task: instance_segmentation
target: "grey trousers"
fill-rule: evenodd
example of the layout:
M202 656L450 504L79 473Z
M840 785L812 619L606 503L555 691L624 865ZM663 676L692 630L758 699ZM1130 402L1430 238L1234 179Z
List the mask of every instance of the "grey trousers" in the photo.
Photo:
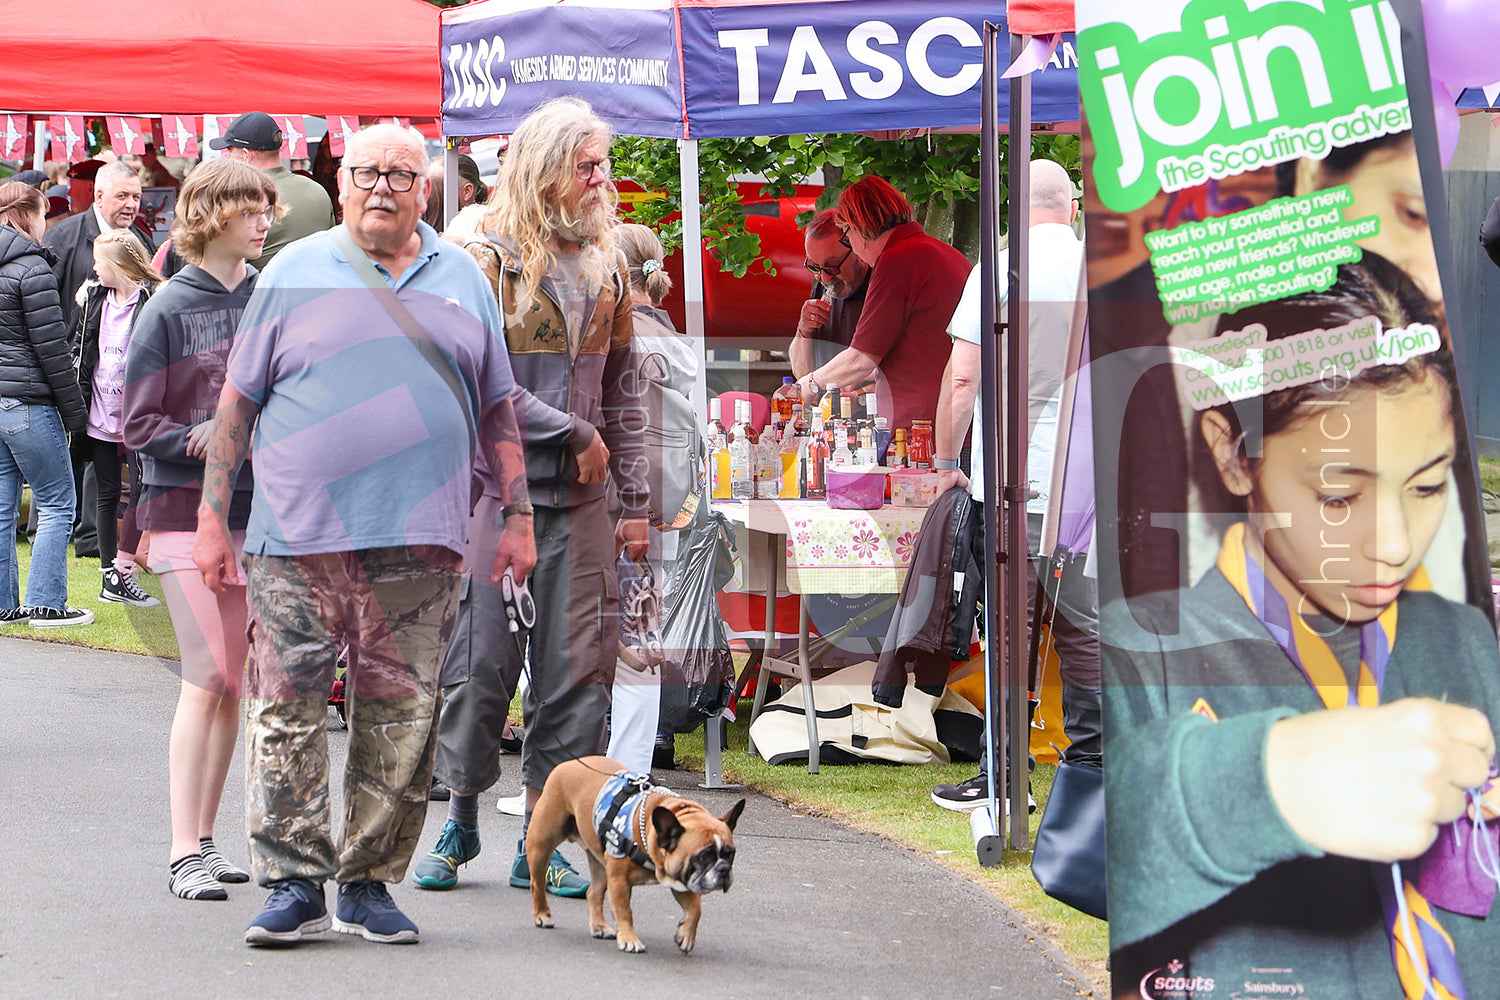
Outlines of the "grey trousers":
M557 763L601 752L618 642L618 588L615 569L614 524L603 498L572 508L535 507L534 526L539 561L528 580L538 613L534 627L510 633L499 592L490 582L482 535L493 530L492 498L484 497L471 520L471 577L466 597L460 603L458 629L443 664L443 698L435 772L458 794L476 794L492 786L499 777L499 739L523 665L529 661L530 681L523 704L526 727L522 756L522 784L540 790ZM488 542L488 560L493 560L494 545Z

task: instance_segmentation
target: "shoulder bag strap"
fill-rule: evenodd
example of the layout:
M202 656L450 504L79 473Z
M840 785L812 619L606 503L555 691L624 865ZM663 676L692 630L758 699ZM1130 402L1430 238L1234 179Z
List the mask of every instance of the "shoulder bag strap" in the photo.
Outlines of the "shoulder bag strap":
M334 241L343 252L364 284L373 291L389 315L431 366L443 379L461 406L469 436L469 447L471 456L477 447L477 438L472 411L468 402L469 396L448 358L436 345L399 297L395 290L380 274L366 255L353 240L342 224L332 230Z

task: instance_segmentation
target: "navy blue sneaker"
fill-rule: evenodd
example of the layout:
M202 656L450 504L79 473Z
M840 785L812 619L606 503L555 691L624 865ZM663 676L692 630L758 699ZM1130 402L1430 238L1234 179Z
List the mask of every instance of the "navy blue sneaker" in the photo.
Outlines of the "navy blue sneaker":
M366 880L347 883L339 887L334 928L341 933L358 934L370 941L394 944L417 943L419 928L396 907L384 883Z
M280 945L297 943L309 935L327 931L331 924L322 886L308 879L294 878L271 883L271 893L262 912L248 926L245 933L246 943L254 945Z

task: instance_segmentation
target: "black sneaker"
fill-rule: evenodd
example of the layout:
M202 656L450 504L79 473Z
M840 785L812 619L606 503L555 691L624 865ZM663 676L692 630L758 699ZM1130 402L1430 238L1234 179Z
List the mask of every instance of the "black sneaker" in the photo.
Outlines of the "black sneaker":
M988 775L982 772L975 777L956 785L937 785L931 794L931 798L934 804L953 811L968 812L987 806L989 797ZM1034 813L1037 805L1028 788L1028 813Z
M100 599L104 601L114 602L142 608L160 606L162 602L142 589L133 576L120 574L118 570L112 568L104 571Z
M30 622L32 613L29 608L23 606L9 609L0 609L0 627L26 624Z
M675 734L659 732L655 736L653 748L652 765L653 769L664 770L675 770Z
M248 944L261 945L294 944L309 935L327 931L331 924L322 887L308 879L295 878L270 883L272 890L263 910L246 929L245 939Z
M45 607L30 608L30 626L37 629L54 628L90 624L95 620L92 611L67 606L62 610Z
M418 942L418 927L396 907L384 883L366 880L361 880L339 886L334 928L341 933L358 934L368 940L379 943L404 944Z
M510 726L508 736L504 731L500 737L499 746L501 754L520 754L523 748L524 730L518 726Z
M449 801L451 798L451 789L438 777L434 775L431 780L431 784L429 796L429 801Z

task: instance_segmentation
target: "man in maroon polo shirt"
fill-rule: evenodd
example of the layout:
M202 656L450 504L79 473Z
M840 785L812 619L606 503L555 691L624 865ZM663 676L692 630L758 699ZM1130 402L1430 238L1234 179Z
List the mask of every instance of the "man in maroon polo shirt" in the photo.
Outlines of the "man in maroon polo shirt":
M804 395L833 384L846 391L875 379L881 414L889 415L891 428L910 427L913 420L934 420L943 376L952 346L946 330L972 266L965 256L953 247L927 234L912 218L912 209L906 198L882 177L866 176L842 192L836 207L838 224L844 229L844 244L872 268L863 309L850 346L804 378Z

